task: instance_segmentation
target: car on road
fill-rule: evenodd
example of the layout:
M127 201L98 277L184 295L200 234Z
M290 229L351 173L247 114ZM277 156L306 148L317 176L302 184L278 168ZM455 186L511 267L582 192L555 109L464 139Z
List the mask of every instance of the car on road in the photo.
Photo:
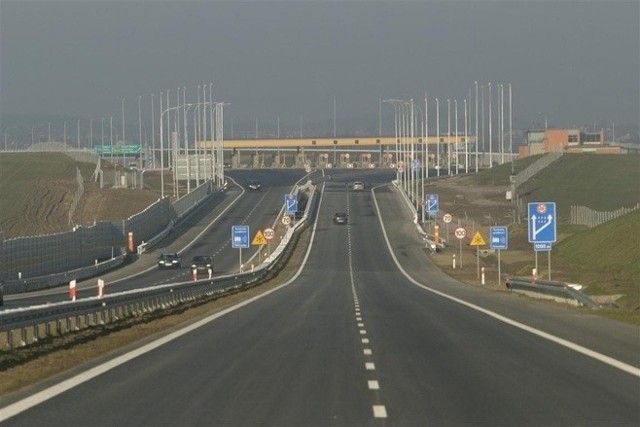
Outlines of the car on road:
M181 268L181 263L180 256L176 253L170 253L166 254L161 254L158 260L158 266L160 269L173 268Z
M347 224L348 222L348 214L344 212L336 212L333 218L333 222L336 224Z
M261 184L260 182L256 180L251 180L253 181L249 181L248 186L249 189L255 191L260 191L261 189Z
M203 255L197 255L192 258L191 267L192 270L202 270L206 271L213 268L213 256Z
M365 189L365 185L363 182L357 181L353 183L353 190L356 191L362 191Z

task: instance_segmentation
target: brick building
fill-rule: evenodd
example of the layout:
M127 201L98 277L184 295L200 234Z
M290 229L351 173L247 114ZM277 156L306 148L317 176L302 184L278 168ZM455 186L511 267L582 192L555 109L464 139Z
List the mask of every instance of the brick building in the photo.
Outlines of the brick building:
M610 154L622 154L623 152L620 147L616 146L605 145L604 140L604 130L593 133L586 132L580 129L546 129L526 131L526 144L519 146L519 157L522 158L531 155L562 151L568 153L585 153Z

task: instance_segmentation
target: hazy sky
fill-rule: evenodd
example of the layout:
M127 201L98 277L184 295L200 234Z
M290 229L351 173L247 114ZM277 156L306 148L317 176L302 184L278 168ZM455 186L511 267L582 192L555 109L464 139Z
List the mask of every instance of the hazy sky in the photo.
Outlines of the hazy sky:
M377 123L380 98L412 98L422 104L426 90L430 99L464 99L475 83L512 84L514 120L523 124L541 120L545 114L555 125L574 126L600 121L637 124L640 120L640 1L594 1L540 0L414 1L108 1L104 0L58 1L0 0L0 69L2 113L55 114L97 119L121 114L121 98L125 98L127 117L137 121L139 95L148 111L152 92L157 104L160 92L186 86L188 98L195 99L196 85L214 83L214 99L231 103L225 114L238 122L256 120L297 127L300 117L305 122L333 121L334 98L339 119L367 119ZM384 105L383 114L391 117L393 109Z

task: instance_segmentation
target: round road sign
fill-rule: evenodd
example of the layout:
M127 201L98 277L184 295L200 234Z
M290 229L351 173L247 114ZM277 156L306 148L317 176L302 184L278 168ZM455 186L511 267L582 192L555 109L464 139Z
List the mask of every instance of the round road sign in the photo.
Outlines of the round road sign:
M443 221L448 224L452 222L452 215L448 213L443 216Z
M265 239L270 240L274 237L275 233L273 229L271 228L265 228L263 232Z
M285 225L289 225L291 222L291 217L287 215L286 215L282 217L282 224Z
M466 236L466 229L462 227L458 227L455 231L455 237L461 240L462 238L463 240Z

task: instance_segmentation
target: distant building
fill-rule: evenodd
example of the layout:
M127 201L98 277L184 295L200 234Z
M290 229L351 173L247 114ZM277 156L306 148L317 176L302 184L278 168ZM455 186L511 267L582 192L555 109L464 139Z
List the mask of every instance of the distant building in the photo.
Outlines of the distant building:
M593 133L586 132L580 129L545 129L543 130L531 130L526 132L526 144L519 146L519 157L522 158L531 155L562 151L566 153L586 153L609 154L622 154L625 152L618 146L605 145L604 140L604 130Z

